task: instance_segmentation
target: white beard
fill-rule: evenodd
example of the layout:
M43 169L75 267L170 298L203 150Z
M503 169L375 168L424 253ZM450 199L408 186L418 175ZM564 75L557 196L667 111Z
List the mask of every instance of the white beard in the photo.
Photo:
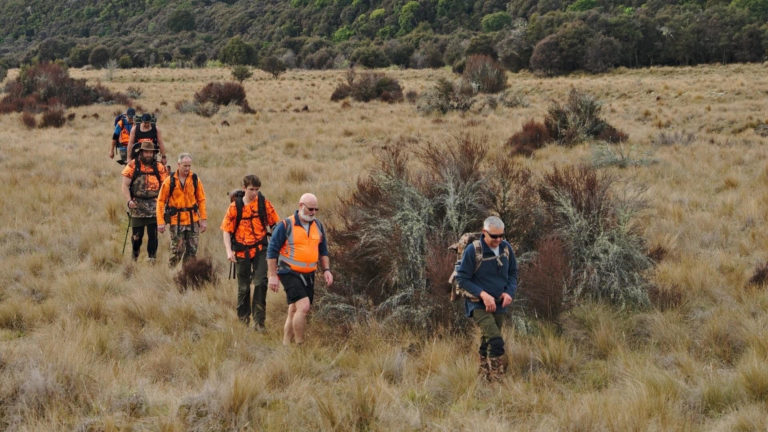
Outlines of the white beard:
M300 219L304 222L309 223L315 220L315 216L311 215L305 215L303 211L299 211L299 215Z

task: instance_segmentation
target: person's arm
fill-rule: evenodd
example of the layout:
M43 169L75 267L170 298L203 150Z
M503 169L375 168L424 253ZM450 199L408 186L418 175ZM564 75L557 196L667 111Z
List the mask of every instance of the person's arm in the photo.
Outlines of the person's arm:
M123 176L122 179L121 190L125 200L126 200L128 208L135 209L137 205L131 196L130 191L131 178Z
M170 190L170 182L167 177L161 185L159 193L156 202L156 214L157 228L158 232L163 233L165 228L165 222L164 217L165 207L166 201L170 198L168 197Z
M134 125L131 129L128 145L127 144L128 157L131 158L132 154L132 149L134 142L135 144L135 139L136 131L139 126L138 124L134 124Z
M238 229L234 225L236 217L236 210L234 207L234 203L230 203L230 206L228 207L220 227L222 231L224 244L227 255L227 259L232 262L236 262L236 257L232 248L231 235Z
M119 124L115 129L113 133L113 136L111 142L109 154L111 160L114 156L115 149L117 146L120 129Z
M516 293L517 283L517 275L518 271L516 259L513 251L510 245L507 245L509 252L509 266L507 282L502 297L503 302L502 306L505 307L511 303Z
M232 251L231 240L231 233L230 233L226 231L222 231L223 237L223 241L225 248L227 256L227 259L232 262L236 262L236 258L233 249Z
M330 268L330 261L328 255L323 255L325 256L321 256L319 262L321 271L325 280L326 286L331 286L334 280L333 275Z
M277 223L270 239L267 249L267 264L268 288L275 292L278 290L277 261L279 254L279 252L286 240L285 226L281 223Z
M274 292L278 292L278 286L279 280L277 274L277 258L267 258L267 264L268 288Z
M200 233L207 231L207 221L206 198L205 193L202 181L198 178L198 187L197 194L195 197L196 202L198 206L198 212L200 220Z

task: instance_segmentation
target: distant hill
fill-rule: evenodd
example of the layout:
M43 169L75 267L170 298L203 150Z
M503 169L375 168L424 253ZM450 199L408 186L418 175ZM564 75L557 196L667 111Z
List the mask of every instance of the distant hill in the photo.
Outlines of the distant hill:
M185 1L157 0L130 1L124 0L4 0L0 17L0 59L7 67L38 60L61 59L74 66L104 66L112 59L118 67L137 67L157 65L204 65L208 60L256 65L267 56L277 57L289 67L316 68L345 67L352 63L364 66L436 67L459 64L468 53L488 54L500 60L510 70L529 68L544 74L554 75L577 70L600 72L615 66L676 65L763 61L768 47L768 0L628 1L594 0L332 0Z

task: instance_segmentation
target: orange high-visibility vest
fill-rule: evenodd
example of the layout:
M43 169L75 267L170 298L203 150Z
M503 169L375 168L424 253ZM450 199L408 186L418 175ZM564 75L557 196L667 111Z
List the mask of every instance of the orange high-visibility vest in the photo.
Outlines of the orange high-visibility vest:
M300 225L295 230L296 218L296 214L283 221L286 231L286 240L280 252L280 256L278 259L278 265L284 264L289 266L294 271L300 273L310 273L316 270L319 257L319 246L322 241L323 237L317 221L310 224L309 233Z

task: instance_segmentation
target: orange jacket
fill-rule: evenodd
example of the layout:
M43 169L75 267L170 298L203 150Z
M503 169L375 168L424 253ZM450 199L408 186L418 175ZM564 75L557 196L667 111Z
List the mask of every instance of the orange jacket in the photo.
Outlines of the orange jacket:
M235 234L235 241L246 246L258 245L256 247L247 249L246 251L235 251L236 257L245 258L248 251L248 258L253 258L258 250L259 252L264 246L259 244L266 234L266 228L262 226L258 211L258 198L243 206L241 220L239 226L235 229L235 224L237 216L236 204L233 201L228 208L220 227L222 231ZM265 198L266 216L267 223L271 226L277 223L280 219L276 211L270 201ZM234 243L232 246L234 251Z
M319 223L310 223L308 232L300 226L296 229L297 221L297 216L296 215L283 221L283 226L285 229L285 241L280 251L280 255L278 259L278 266L283 265L288 265L294 271L300 273L310 273L316 270L320 254L319 246L323 241L324 237L319 227Z
M143 190L132 190L132 193L137 193L151 197L156 195L160 188L161 182L169 176L164 165L160 163L157 163L158 173L160 177L159 181L154 174L154 170L150 164L141 163L141 173L132 187L134 189L139 188ZM135 170L135 160L131 159L125 166L121 174L125 177L132 178ZM145 181L139 183L138 179L144 175Z
M196 189L193 182L193 174L191 170L188 175L183 186L179 180L178 171L165 179L160 189L157 201L156 209L157 225L165 225L164 214L166 206L175 208L179 211L170 218L169 225L189 225L202 219L207 220L205 193L202 182L198 177ZM174 183L173 195L169 197L171 180L172 178ZM197 211L190 210L197 204ZM192 218L190 221L190 214Z

